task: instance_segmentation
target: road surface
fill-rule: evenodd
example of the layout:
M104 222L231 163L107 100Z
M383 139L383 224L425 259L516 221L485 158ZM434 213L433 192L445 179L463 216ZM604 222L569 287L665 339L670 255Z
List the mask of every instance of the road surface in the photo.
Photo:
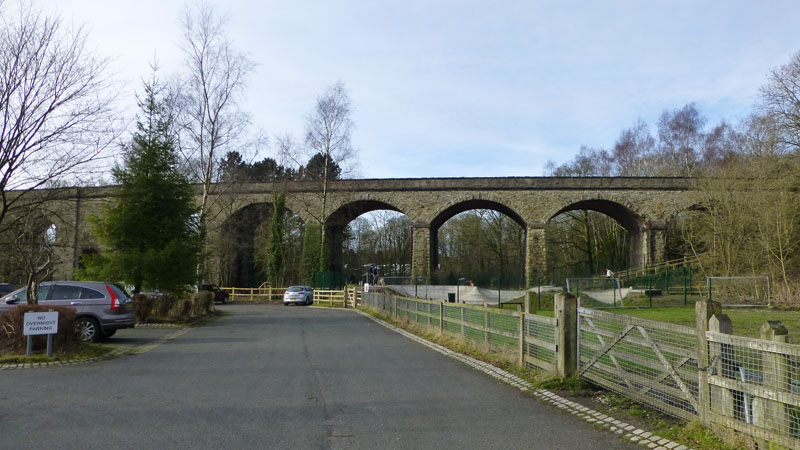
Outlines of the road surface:
M604 431L598 431L582 420L538 401L467 366L412 341L351 311L269 305L224 305L230 314L199 328L195 328L144 353L76 366L7 370L0 372L0 448L17 449L289 449L594 449L636 449L634 445ZM118 332L119 343L137 339L136 333L160 334L153 331L135 329Z

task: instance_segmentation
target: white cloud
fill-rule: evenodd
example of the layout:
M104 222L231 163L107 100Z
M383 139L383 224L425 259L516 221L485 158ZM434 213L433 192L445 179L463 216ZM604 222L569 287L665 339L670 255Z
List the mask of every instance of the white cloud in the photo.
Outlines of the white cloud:
M695 101L712 122L746 116L769 69L785 62L798 47L795 18L800 15L800 2L786 1L764 3L747 1L617 1L613 2L455 1L432 2L421 0L370 2L354 1L215 1L230 16L228 35L260 65L250 83L245 106L252 111L255 125L272 133L290 132L302 139L304 118L325 86L341 78L351 90L357 127L353 141L362 151L363 175L385 177L538 175L549 158L561 163L571 158L582 145L610 148L620 131L641 116L653 126L661 111ZM93 47L116 60L114 64L133 92L155 51L165 72L180 68L179 19L182 2L148 0L101 2L86 0L42 0L36 3L46 10L59 9L66 19L87 23Z

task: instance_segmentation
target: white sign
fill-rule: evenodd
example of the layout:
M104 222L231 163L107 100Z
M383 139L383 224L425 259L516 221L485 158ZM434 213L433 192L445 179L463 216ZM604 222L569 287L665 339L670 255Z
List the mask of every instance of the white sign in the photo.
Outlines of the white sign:
M58 311L53 312L30 312L24 314L24 320L23 335L29 335L57 334L58 329Z
M368 293L369 291L370 285L369 283L365 283L363 286L363 292Z

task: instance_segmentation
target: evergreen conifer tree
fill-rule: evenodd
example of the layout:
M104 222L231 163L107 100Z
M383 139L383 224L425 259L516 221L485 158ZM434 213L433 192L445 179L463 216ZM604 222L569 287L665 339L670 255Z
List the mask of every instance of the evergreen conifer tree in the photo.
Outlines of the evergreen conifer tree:
M101 216L91 218L93 231L105 248L101 253L84 259L85 269L78 275L83 278L94 277L123 282L132 286L135 293L144 288L178 291L184 286L195 283L199 248L197 217L191 187L187 178L179 169L173 134L171 112L162 87L157 81L154 70L153 80L144 83L144 96L137 101L141 111L133 137L125 149L123 166L113 169L113 178L119 186L115 202L107 208Z

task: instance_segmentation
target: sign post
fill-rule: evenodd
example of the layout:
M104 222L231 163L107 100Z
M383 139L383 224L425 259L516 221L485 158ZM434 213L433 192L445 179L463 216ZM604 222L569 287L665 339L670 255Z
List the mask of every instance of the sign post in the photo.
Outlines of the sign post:
M32 356L32 350L33 336L36 335L48 334L47 353L47 358L52 357L53 335L57 333L58 329L58 312L49 311L51 312L29 312L24 314L23 327L23 335L28 336L27 341L27 356Z

